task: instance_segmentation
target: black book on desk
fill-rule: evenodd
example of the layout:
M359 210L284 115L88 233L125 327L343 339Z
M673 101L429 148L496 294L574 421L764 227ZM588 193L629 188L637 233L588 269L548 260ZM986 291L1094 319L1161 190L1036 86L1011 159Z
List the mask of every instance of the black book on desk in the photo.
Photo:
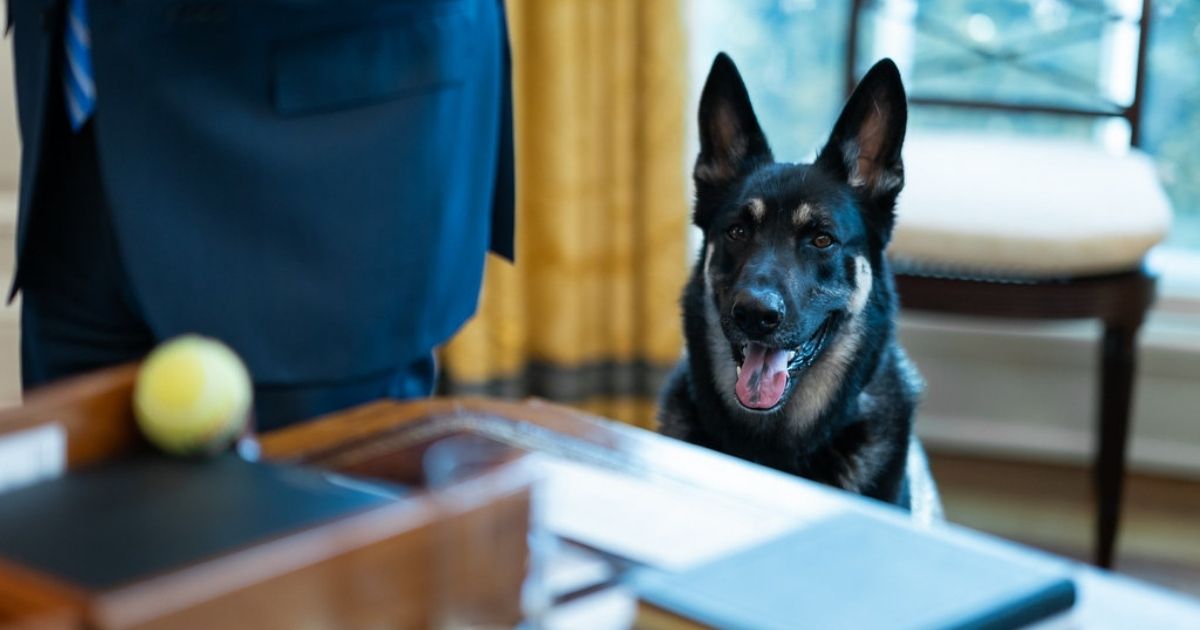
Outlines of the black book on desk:
M946 628L1018 628L1071 608L1076 592L1065 564L1009 551L999 544L976 545L852 513L831 516L772 541L682 573L647 570L635 574L633 582L640 598L637 628L661 630L698 627L771 629Z
M373 486L328 473L296 467L246 462L231 454L214 460L200 461L148 456L115 462L0 495L0 557L93 591L110 589L386 503L392 488Z

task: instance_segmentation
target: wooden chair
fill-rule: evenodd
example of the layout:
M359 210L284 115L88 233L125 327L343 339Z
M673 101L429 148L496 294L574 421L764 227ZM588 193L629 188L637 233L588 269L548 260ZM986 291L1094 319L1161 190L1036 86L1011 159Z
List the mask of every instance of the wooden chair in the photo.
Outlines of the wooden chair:
M1043 320L1094 319L1103 323L1099 372L1098 451L1092 464L1097 502L1095 564L1111 567L1119 518L1134 379L1137 335L1155 296L1156 277L1143 263L1147 250L1162 239L1170 222L1170 209L1147 157L1138 151L1152 2L1144 0L1137 15L1125 15L1100 1L1058 3L1071 13L1056 16L1054 28L1003 34L986 15L952 23L930 3L853 0L846 58L847 95L864 69L879 56L894 56L904 73L914 115L931 109L1060 117L1094 129L1098 121L1126 121L1128 130L1127 152L1114 154L1096 146L1058 140L988 136L975 131L930 136L918 125L911 129L905 149L906 189L900 200L898 227L890 250L903 309L959 315ZM1088 57L1061 51L1095 37L1124 37L1132 55L1130 98L1099 97L1087 87L1096 83L1063 66L1067 60ZM1023 81L989 83L968 96L953 92L954 83L922 81L922 74L955 76L996 63ZM1031 97L1009 86L1034 83L1043 78L1052 88ZM1082 92L1055 102L1044 95L1057 90ZM934 53L921 50L922 38L933 41ZM890 38L895 47L874 45Z

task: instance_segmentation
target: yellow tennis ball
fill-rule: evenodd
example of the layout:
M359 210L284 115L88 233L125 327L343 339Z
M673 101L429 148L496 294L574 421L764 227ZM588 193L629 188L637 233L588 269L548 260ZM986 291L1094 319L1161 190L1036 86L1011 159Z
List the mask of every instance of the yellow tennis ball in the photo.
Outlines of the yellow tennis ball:
M243 432L247 422L252 399L252 388L249 373L239 357L229 347L214 339L191 334L166 341L153 350L140 368L134 392L134 411L140 429L150 442L168 453L178 455L195 455L212 454L222 451Z

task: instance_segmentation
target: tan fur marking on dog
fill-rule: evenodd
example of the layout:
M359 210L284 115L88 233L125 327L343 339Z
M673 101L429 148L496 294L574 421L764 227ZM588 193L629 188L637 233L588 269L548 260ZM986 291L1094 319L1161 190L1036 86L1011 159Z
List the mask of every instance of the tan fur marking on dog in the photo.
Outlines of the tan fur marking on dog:
M710 242L706 251L704 267L704 284L705 288L704 305L704 315L706 326L706 337L714 380L713 385L720 396L725 402L729 409L737 409L741 406L734 393L734 385L737 379L736 366L729 343L720 325L720 316L714 304L714 292L710 267L715 247Z
M792 220L795 227L801 228L810 222L815 212L813 206L807 203L802 203L793 211Z
M754 221L761 224L765 216L766 210L765 202L759 198L752 198L747 203L747 207Z
M830 346L810 369L803 375L797 385L797 392L788 403L788 415L796 430L806 430L827 408L843 381L846 370L852 362L861 344L864 333L862 315L873 287L873 277L868 260L859 255L856 259L855 287L849 302L850 315L839 334L832 341Z
M855 289L850 301L849 309L852 315L856 317L860 314L865 307L868 299L870 295L873 283L873 276L869 262L864 256L858 256L854 258L856 263Z

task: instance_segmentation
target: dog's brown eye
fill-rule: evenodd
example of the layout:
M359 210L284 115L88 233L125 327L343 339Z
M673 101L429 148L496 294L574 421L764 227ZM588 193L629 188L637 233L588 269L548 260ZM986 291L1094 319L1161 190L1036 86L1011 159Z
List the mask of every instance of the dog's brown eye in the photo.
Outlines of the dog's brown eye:
M822 233L814 237L811 243L818 248L823 249L827 248L833 244L833 240L831 236Z
M747 234L746 228L740 224L734 224L727 229L726 234L729 239L737 241L743 240L746 238Z

